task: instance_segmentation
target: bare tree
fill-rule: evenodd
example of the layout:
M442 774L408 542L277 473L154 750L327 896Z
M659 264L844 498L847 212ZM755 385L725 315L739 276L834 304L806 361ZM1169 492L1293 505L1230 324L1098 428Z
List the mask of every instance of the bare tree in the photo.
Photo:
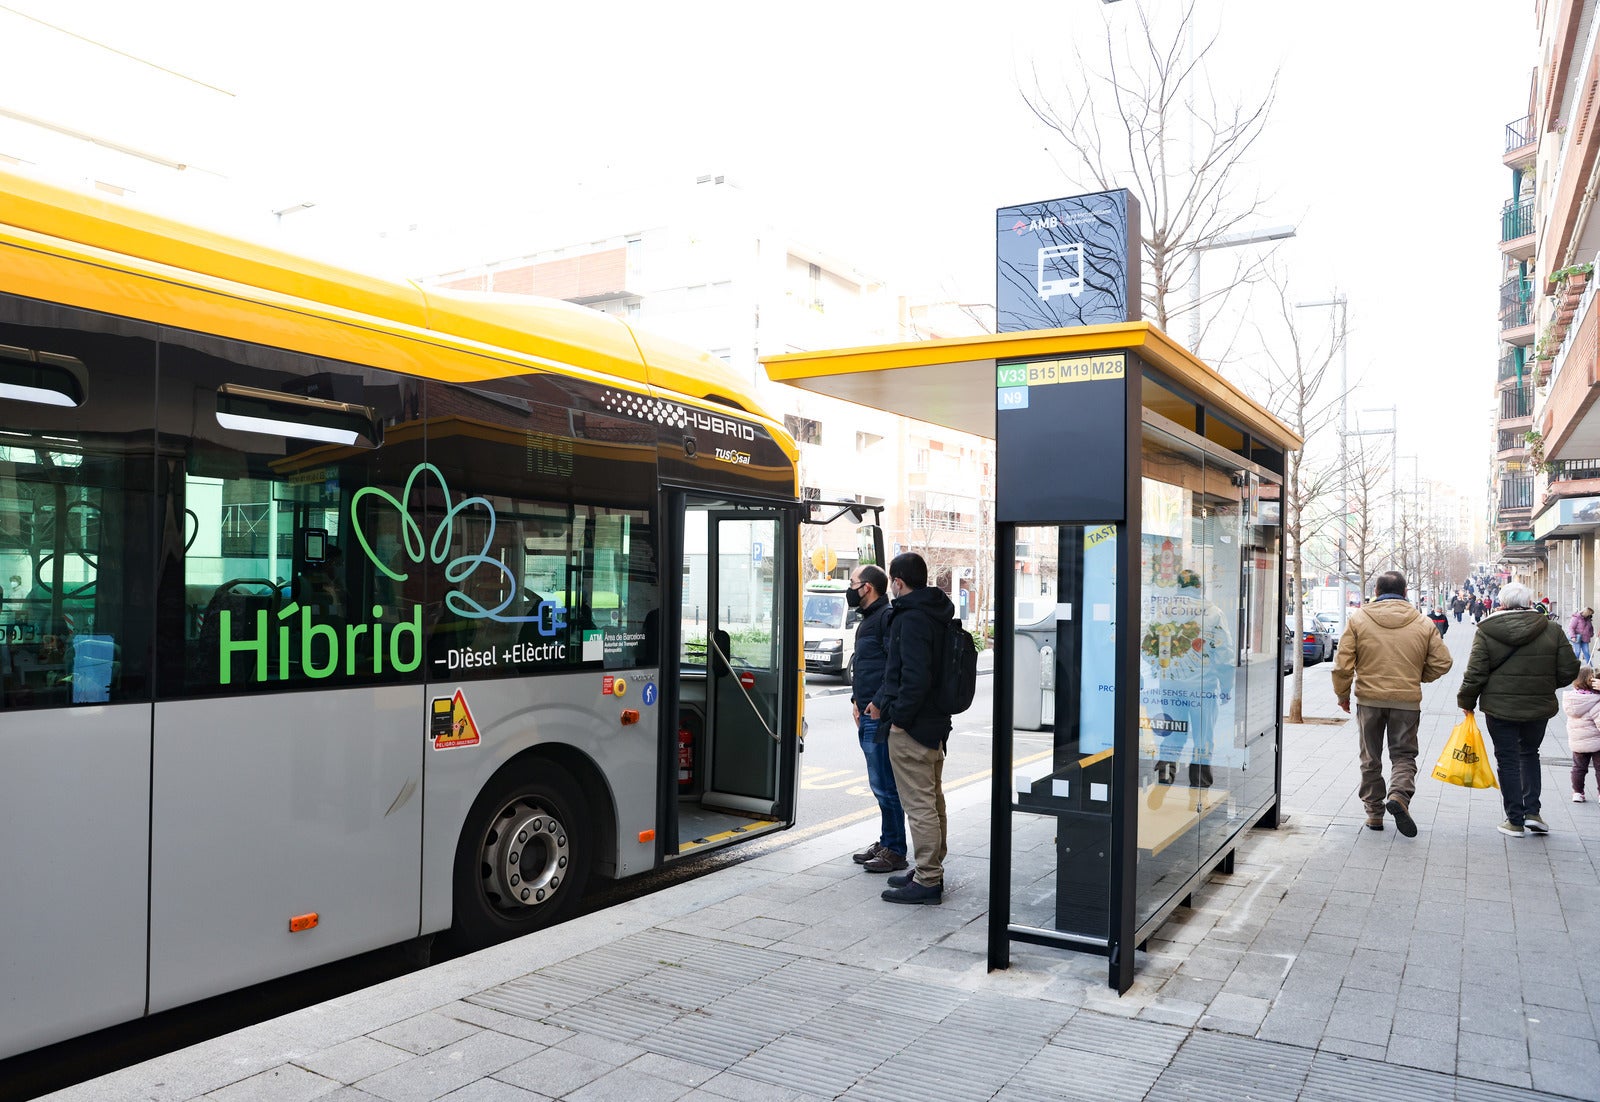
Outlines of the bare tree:
M1369 581L1375 573L1389 543L1383 522L1393 514L1390 505L1390 469L1382 452L1359 438L1356 446L1349 452L1346 485L1347 506L1345 519L1348 557L1354 567L1361 594L1371 592Z
M1243 103L1221 103L1206 76L1206 60L1218 40L1216 34L1197 42L1193 0L1181 6L1175 27L1157 26L1141 1L1135 5L1140 34L1123 35L1106 22L1103 57L1091 63L1080 48L1059 87L1047 88L1036 64L1022 97L1035 116L1064 142L1071 159L1061 167L1071 185L1083 192L1127 187L1141 204L1145 316L1165 331L1173 320L1210 304L1219 307L1232 290L1260 279L1266 257L1232 258L1233 271L1210 279L1211 289L1195 302L1184 288L1195 271L1202 252L1260 215L1264 200L1247 182L1247 158L1267 122L1275 97L1277 73L1262 97ZM1178 287L1177 304L1168 297Z
M1249 363L1256 380L1252 389L1265 406L1306 442L1303 449L1287 455L1283 512L1286 560L1289 573L1290 611L1297 640L1304 637L1303 585L1305 548L1320 535L1326 518L1318 516L1318 506L1338 484L1340 472L1331 466L1316 467L1306 455L1316 436L1333 423L1338 411L1340 398L1337 386L1329 387L1331 367L1347 336L1343 321L1324 344L1304 339L1297 327L1292 298L1286 280L1275 271L1267 277L1275 293L1275 316L1270 330L1258 325L1262 354ZM1303 721L1303 655L1299 646L1294 648L1294 666L1288 717L1292 723Z

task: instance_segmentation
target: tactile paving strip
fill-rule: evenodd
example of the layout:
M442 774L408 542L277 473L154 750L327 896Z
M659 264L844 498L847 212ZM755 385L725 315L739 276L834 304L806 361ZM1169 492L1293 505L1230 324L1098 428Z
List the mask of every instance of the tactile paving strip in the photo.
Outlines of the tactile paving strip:
M773 973L796 960L793 955L754 947L743 946L731 943L718 943L708 949L702 941L701 949L685 958L682 963L687 967L713 975L722 975L750 982Z
M706 941L702 938L676 931L656 928L651 928L628 936L615 943L617 948L651 959L664 962L681 962L706 951Z
M766 982L776 988L791 988L807 993L831 993L841 1000L861 989L864 983L860 970L809 958L793 959L766 977Z
M1128 1020L1081 1010L1059 1030L1051 1040L1052 1045L1092 1052L1113 1052L1122 1058L1149 1063L1164 1067L1170 1063L1189 1032L1185 1029L1160 1023Z
M1572 1102L1568 1096L1558 1095L1474 1079L1455 1079L1455 1102Z
M1314 1052L1271 1042L1219 1034L1195 1033L1187 1039L1147 1096L1148 1102L1240 1102L1243 1098L1256 1102L1296 1102L1309 1074ZM1339 1102L1370 1096L1347 1088ZM1387 1092L1377 1097L1395 1097Z
M525 1018L542 1021L552 1014L601 994L601 989L571 980L535 973L511 981L469 997L465 1001Z
M991 1035L959 1030L944 1031L942 1027L925 1035L871 1073L849 1093L848 1098L870 1102L979 1102L992 1098L1009 1077L1017 1063L994 1059Z
M743 988L712 1004L708 1010L719 1017L738 1020L742 1019L763 1021L780 1033L796 1028L835 1004L833 1000L825 998L803 999L795 997L789 992L776 992L771 989L751 986Z
M678 1010L616 992L610 992L552 1014L546 1019L549 1023L583 1033L592 1033L612 1040L632 1042L663 1027L678 1017Z
M832 1098L842 1094L891 1054L878 1045L869 1055L859 1048L840 1050L829 1044L790 1034L780 1037L732 1067L731 1071L736 1074L826 1098ZM925 1094L923 1099L940 1098L941 1094Z
M943 1026L994 1032L1007 1036L1024 1036L1041 1044L1059 1033L1079 1012L1075 1006L1041 1000L1028 1001L989 995L978 994L970 997L952 1011L943 1022Z
M718 1015L697 1014L684 1016L634 1042L652 1052L720 1070L731 1067L782 1035L783 1029L761 1019L736 1019Z
M1007 1083L1005 1093L1023 1099L1050 1099L1065 1102L1141 1102L1164 1069L1159 1065L1058 1046L1046 1046Z
M685 1011L699 1010L741 988L743 981L735 977L707 973L688 965L674 965L660 968L625 985L621 989L625 994L675 1007Z
M931 1023L895 1014L841 1003L823 1012L792 1030L796 1035L827 1043L845 1049L860 1047L865 1052L877 1052L881 1059L906 1047L931 1028Z
M664 966L660 957L613 945L592 951L541 969L538 975L567 980L603 990L619 987L658 970Z
M849 996L848 1003L876 1010L889 1011L902 1016L918 1018L928 1022L937 1022L945 1018L969 997L963 992L885 974L873 980L865 987Z
M1454 1099L1458 1102L1566 1102L1561 1096L1481 1080L1465 1079L1433 1071L1320 1051L1315 1056L1302 1098L1306 1102L1343 1102L1350 1098Z

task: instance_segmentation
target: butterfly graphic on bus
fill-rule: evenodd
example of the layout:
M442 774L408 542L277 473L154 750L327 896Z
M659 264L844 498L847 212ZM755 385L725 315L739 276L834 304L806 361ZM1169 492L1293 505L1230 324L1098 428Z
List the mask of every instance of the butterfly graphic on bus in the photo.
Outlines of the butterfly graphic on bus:
M399 521L404 555L413 564L431 563L444 566L444 579L458 587L463 586L481 568L493 571L505 597L490 608L462 588L447 591L443 600L450 612L464 619L533 624L540 636L553 637L567 629L567 608L558 602L542 599L529 615L508 611L519 604L520 584L511 568L491 553L495 545L497 518L493 504L484 496L470 496L450 505L451 493L445 475L432 463L418 464L408 476L399 498L378 487L367 486L357 490L351 499L350 522L354 535L372 566L394 582L405 582L411 574L393 568L373 548L362 526L360 505L369 495L392 506ZM447 508L429 539L417 518L423 512L420 498L413 505L413 493L427 489L423 477L431 475ZM481 549L451 558L458 520L477 522L483 535Z

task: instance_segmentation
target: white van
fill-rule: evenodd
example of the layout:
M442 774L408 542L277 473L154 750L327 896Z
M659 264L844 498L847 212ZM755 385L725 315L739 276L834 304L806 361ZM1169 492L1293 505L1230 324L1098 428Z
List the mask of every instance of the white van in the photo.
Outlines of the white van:
M845 595L848 583L841 580L824 580L808 584L803 592L802 614L804 625L804 654L807 673L822 673L840 676L848 684L853 675L853 653L855 626L859 619L859 612L848 607Z

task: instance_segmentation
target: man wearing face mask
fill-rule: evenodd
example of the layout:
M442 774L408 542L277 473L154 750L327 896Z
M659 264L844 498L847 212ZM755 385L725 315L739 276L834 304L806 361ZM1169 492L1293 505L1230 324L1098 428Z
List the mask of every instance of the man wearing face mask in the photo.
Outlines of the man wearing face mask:
M879 840L853 857L869 873L891 873L907 868L904 813L889 757L887 725L881 725L867 712L883 681L887 660L890 601L883 595L889 584L884 571L874 564L859 565L852 573L845 596L849 605L861 611L855 634L852 682L852 713L858 727L858 737L866 760L868 783L881 811L881 827Z
M889 626L887 660L883 682L866 713L889 727L888 750L897 788L909 822L916 869L890 877L882 899L907 904L937 904L942 901L943 861L948 849L948 822L942 786L944 746L952 729L951 716L939 711L935 703L935 682L942 635L955 610L950 598L940 589L928 585L926 560L912 551L894 557L888 568L895 610Z

